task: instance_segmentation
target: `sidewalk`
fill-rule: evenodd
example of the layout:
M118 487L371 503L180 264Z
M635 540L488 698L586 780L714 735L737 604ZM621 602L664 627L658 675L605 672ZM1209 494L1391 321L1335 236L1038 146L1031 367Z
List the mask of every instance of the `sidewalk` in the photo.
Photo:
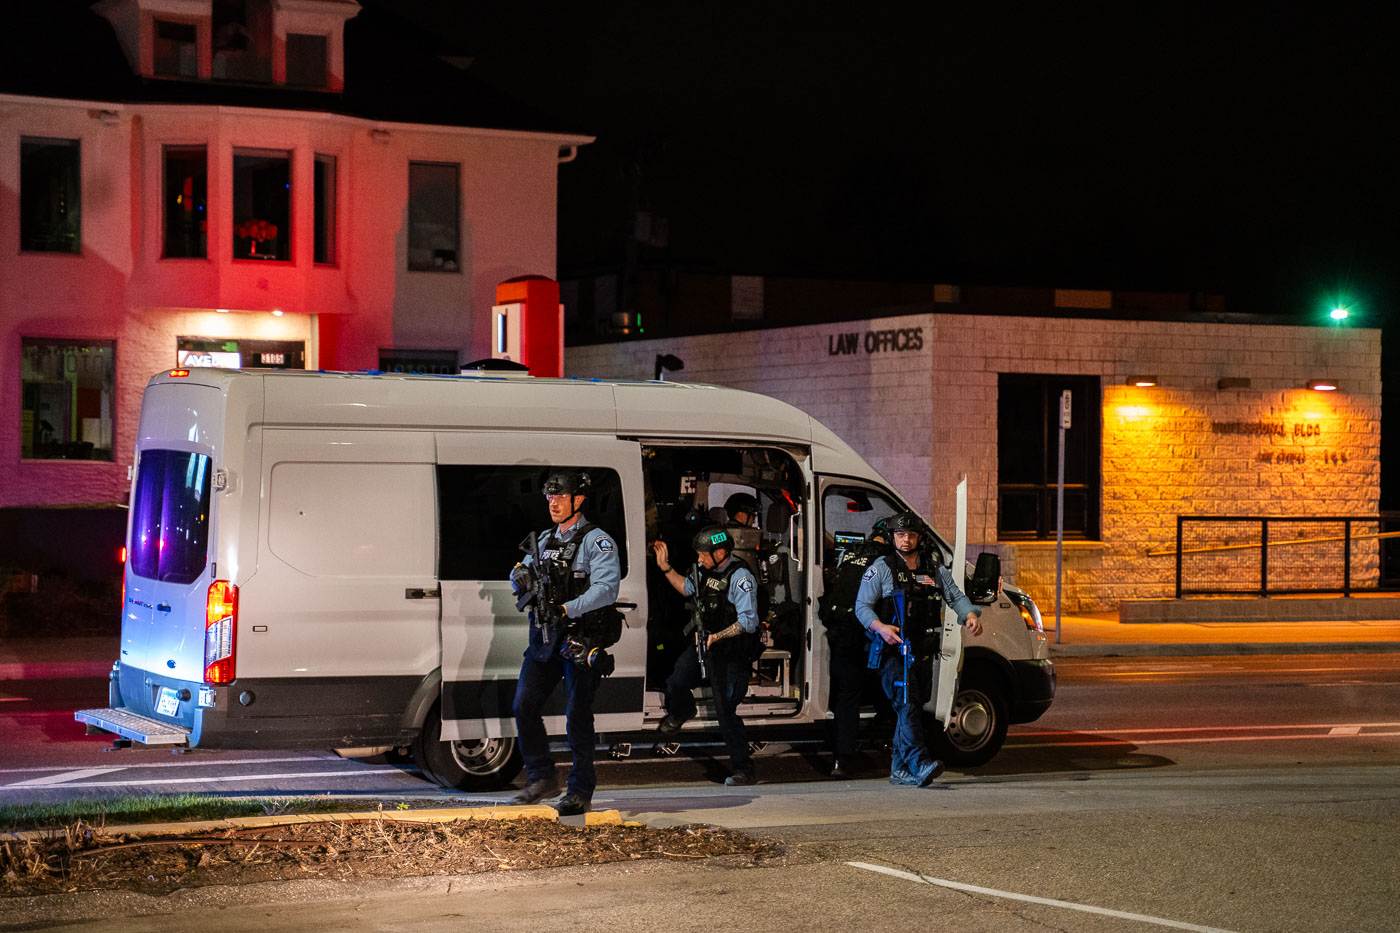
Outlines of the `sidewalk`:
M1062 615L1059 639L1057 643L1053 611L1042 618L1052 657L1229 655L1234 654L1264 655L1271 654L1400 652L1400 620L1370 621L1232 622L1210 621L1184 623L1122 623L1117 612L1080 615Z

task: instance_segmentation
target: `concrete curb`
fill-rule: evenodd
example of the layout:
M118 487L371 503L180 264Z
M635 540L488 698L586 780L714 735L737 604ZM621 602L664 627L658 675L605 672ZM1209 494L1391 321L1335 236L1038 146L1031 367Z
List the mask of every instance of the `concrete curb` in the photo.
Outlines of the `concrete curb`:
M108 836L121 834L149 836L206 832L237 828L247 828L377 819L400 822L446 823L456 821L505 821L521 819L544 819L558 822L561 818L553 807L542 805L496 806L464 808L440 808L397 811L377 811L256 816L203 821L109 825L102 828L101 835ZM619 810L587 811L582 822L586 826L614 825L641 826L640 822L623 820ZM63 831L46 829L7 833L3 837L22 840L60 836Z
M1227 643L1156 643L1140 644L1068 643L1057 644L1050 642L1049 649L1051 658L1064 657L1164 657L1250 655L1341 654L1400 653L1400 642L1345 642Z

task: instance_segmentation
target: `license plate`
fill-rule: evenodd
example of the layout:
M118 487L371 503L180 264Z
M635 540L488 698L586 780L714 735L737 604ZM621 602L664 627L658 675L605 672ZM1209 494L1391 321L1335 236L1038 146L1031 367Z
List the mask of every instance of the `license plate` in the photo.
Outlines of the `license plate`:
M179 697L175 688L161 687L156 707L156 712L161 715L170 716L176 715L179 703Z

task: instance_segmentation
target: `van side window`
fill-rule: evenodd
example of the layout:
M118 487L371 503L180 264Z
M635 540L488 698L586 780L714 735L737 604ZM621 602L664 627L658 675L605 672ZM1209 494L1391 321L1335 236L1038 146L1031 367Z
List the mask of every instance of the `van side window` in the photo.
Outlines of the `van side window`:
M617 544L623 576L627 575L628 559L621 480L615 470L584 465L438 465L437 470L439 513L439 578L443 580L508 580L511 568L523 557L520 544L531 531L539 532L552 526L542 488L547 475L562 468L588 471L594 490L585 503L584 516L611 536Z
M131 527L129 560L132 572L147 579L183 584L193 582L203 573L206 562L211 489L211 466L209 456L190 452L149 449L140 453Z

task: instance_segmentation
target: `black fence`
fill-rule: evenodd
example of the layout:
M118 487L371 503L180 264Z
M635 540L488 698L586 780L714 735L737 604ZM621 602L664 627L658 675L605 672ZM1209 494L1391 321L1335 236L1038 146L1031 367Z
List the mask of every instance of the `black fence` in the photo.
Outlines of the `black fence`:
M1315 593L1343 593L1400 588L1400 513L1387 512L1372 516L1178 516L1175 556L1176 597L1203 595L1262 596Z

